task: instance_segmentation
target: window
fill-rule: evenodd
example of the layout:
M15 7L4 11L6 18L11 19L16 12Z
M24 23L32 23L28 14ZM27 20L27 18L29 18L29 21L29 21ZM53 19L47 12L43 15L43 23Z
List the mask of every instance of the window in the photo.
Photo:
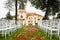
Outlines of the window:
M23 18L23 15L21 15L21 18Z
M38 20L40 20L39 17Z
M29 18L30 20L30 17Z

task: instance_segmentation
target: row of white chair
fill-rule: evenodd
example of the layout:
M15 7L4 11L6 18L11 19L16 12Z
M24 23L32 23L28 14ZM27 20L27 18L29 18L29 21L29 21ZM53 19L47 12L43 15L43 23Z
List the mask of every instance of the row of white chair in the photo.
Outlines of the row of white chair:
M59 30L60 22L51 20L42 20L44 21L39 21L38 24L39 27L47 33L49 34L48 37L50 34L50 39L52 39L52 37L53 31L57 31L54 33L58 35L59 38ZM56 23L58 24L55 24Z
M4 35L6 39L6 34L10 35L10 33L11 33L17 29L20 29L21 28L21 24L18 20L16 25L15 23L15 20L7 20L3 21L0 21L0 31L3 37Z

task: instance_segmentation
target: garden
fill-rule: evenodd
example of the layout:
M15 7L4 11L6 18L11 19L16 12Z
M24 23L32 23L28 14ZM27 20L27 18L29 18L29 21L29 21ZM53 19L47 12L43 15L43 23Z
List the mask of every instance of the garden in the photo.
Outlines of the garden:
M1 33L0 36L0 40L50 40L50 39L46 33L37 26L23 26L22 28L18 29L14 32L11 33L9 37L8 33L6 38L2 37ZM56 38L53 34L52 40L58 40L58 38Z

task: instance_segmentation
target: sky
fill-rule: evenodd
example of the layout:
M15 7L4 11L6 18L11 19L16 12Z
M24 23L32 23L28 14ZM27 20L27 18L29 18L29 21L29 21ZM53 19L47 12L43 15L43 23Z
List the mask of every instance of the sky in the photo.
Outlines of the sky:
M6 15L8 11L5 7L4 9L4 3L7 1L5 0L0 0L0 18L2 18L6 17ZM12 13L11 11L11 15L15 15L15 14L14 10Z
M40 15L44 16L45 14L46 13L42 11L38 9L37 9L31 5L31 4L28 0L26 7L25 5L25 10L28 12L35 12ZM4 18L6 15L8 11L5 7L4 9L4 2L7 0L0 0L0 18ZM11 15L15 15L15 11L13 11L12 10ZM14 10L15 10L15 9L14 8Z
M7 10L5 10L3 3L5 0L1 0L3 1L0 0L0 19L1 17L5 17Z

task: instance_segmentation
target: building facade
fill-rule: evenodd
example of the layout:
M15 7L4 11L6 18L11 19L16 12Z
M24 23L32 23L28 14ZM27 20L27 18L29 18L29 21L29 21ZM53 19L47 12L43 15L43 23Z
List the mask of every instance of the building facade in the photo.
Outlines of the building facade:
M42 16L38 14L35 12L26 12L25 10L21 9L19 11L18 9L17 19L20 20L28 20L29 23L32 23L32 21L35 21L36 24L39 20L42 20Z

